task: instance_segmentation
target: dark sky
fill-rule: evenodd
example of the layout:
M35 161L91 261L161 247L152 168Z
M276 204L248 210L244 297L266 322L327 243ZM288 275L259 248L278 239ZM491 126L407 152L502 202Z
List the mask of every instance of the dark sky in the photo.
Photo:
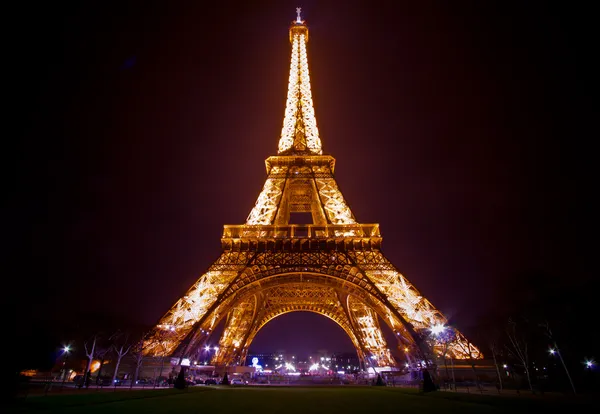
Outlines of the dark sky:
M70 333L104 319L122 325L153 325L219 255L222 224L243 224L265 180L264 159L276 152L284 112L290 53L288 26L300 5L310 30L308 52L315 109L324 151L337 159L336 179L359 222L381 224L384 253L431 302L468 333L488 315L510 310L528 276L536 274L552 289L588 303L596 293L590 288L597 226L592 202L597 189L594 173L597 103L590 91L591 56L596 55L589 10L542 1L346 1L285 1L262 2L128 1L46 2L20 5L8 18L12 32L7 53L12 76L3 78L11 89L9 131L4 138L15 149L4 153L10 164L5 239L14 291L4 290L17 303L17 333L24 341L42 337L65 340ZM348 348L349 341L327 318L296 315L280 318L258 335L254 347L295 349L298 345L292 330L313 338L302 346L333 349Z

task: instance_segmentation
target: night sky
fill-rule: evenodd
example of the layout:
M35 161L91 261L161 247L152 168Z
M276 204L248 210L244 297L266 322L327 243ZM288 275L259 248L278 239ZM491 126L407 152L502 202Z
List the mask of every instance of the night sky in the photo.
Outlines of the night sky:
M593 142L597 137L598 106L590 90L591 61L598 48L592 41L591 11L542 1L301 1L263 2L200 2L130 1L44 2L22 5L6 16L12 29L7 53L11 76L3 79L14 92L4 139L9 166L4 238L9 266L5 276L17 284L3 290L15 314L17 336L22 343L36 343L25 350L52 347L98 325L148 327L155 323L219 255L222 224L243 224L265 181L264 159L276 153L284 112L290 56L288 29L299 5L310 30L308 53L315 110L324 152L337 158L336 179L359 222L381 224L384 254L427 298L468 335L488 318L506 314L540 290L571 305L573 322L590 319L597 292L591 287L597 241ZM293 314L276 319L259 333L251 350L351 350L350 341L332 321L315 315Z

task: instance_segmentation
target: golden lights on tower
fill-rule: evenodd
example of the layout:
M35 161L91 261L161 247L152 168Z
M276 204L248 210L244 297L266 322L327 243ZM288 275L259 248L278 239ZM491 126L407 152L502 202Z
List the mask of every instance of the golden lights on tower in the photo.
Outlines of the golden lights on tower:
M282 131L278 149L279 154L294 152L307 152L311 154L322 154L321 144L313 104L310 83L310 79L306 47L308 40L308 29L301 17L298 9L298 18L292 24L290 28L290 39L292 46L288 91Z
M372 367L397 366L379 326L380 320L387 324L398 338L398 348L424 352L419 337L427 334L433 344L429 351L459 359L482 358L482 353L456 329L447 327L448 320L389 262L380 249L381 237L378 224L362 224L357 221L341 192L334 176L335 158L323 155L312 100L306 48L308 29L297 8L297 18L290 27L291 59L287 99L278 153L266 160L267 178L254 207L243 225L225 225L221 241L223 250L220 256L186 293L162 318L146 339L145 350L148 355L171 355L176 352L187 357L196 349L202 350L216 326L225 320L225 326L212 362L224 365L243 362L253 338L264 325L274 318L295 311L311 311L330 318L348 334L361 360ZM292 213L311 213L313 224L300 225L290 222ZM453 333L444 339L442 333Z

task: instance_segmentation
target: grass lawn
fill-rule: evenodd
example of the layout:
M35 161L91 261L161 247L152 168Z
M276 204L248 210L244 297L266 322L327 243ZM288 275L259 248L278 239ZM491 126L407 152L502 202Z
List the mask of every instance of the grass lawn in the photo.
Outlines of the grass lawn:
M375 413L379 414L390 413L484 413L530 413L590 409L588 400L542 397L535 398L484 396L442 392L423 394L413 389L381 387L314 387L310 388L284 387L217 387L194 387L181 391L173 389L161 390L147 390L124 392L102 392L77 395L60 395L31 397L17 401L6 409L2 408L2 413L98 413L109 414L130 413L183 413L188 414L201 413L217 414L221 413L258 414L276 413L295 414L324 413Z

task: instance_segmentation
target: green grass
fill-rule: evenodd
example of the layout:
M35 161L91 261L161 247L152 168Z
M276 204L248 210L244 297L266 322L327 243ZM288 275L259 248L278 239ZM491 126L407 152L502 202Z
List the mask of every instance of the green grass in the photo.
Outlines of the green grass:
M187 414L202 413L218 414L223 413L256 414L276 413L295 414L324 413L332 414L339 413L415 413L509 413L554 412L556 408L562 411L583 408L584 401L559 398L532 398L487 396L440 392L422 394L416 390L384 387L289 387L193 387L182 391L173 389L91 393L78 395L60 395L31 397L14 402L4 413L90 413L116 414L123 413L183 413Z

